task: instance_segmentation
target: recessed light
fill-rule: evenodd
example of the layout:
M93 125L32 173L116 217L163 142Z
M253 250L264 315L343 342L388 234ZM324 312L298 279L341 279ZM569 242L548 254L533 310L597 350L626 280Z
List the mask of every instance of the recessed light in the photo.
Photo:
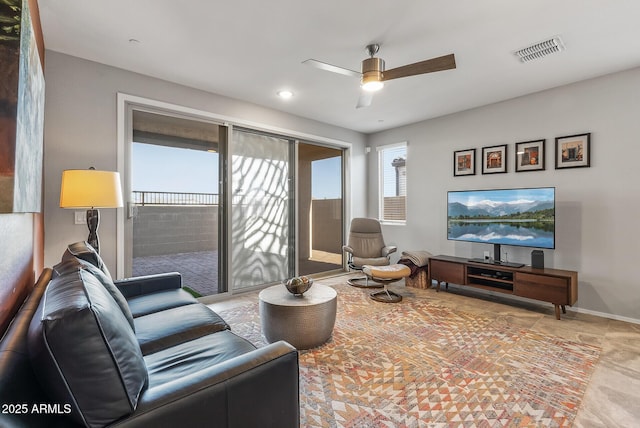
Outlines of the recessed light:
M277 94L278 96L284 99L288 99L292 97L294 95L292 91L288 90L281 90L277 92Z

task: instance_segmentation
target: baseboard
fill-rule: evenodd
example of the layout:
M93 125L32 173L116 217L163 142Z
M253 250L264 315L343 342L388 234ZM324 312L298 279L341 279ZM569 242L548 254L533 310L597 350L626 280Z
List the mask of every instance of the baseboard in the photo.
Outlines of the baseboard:
M590 310L582 308L576 307L571 307L571 310L578 312L610 319L636 324L640 324L640 319L636 319L602 312Z
M531 303L537 303L544 306L546 303L540 301L529 299L523 297L510 295L492 291L457 285L458 284L449 284L449 287L470 292L503 298L509 300L513 300ZM579 313L583 313L609 319L636 324L640 324L640 319L631 318L613 314L596 311L573 306L571 306L567 309Z

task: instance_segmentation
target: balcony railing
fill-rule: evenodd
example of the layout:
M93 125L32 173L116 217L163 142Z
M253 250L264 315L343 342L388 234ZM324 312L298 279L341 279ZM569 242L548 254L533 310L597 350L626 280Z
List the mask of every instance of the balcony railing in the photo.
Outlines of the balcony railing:
M167 205L200 206L218 205L219 201L219 195L216 193L195 193L173 192L141 191L132 191L132 199L133 203L141 206L150 205Z

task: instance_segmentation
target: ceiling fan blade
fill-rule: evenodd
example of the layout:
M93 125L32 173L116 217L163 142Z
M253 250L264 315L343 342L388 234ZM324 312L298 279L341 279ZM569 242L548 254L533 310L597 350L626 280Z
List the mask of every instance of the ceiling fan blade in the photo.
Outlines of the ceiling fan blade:
M434 72L452 69L456 68L455 58L454 54L451 54L443 56L407 65L384 71L383 74L383 80L385 81L393 79Z
M313 59L308 59L302 62L302 63L327 71L345 75L347 76L360 78L362 73L348 69L336 66L323 62Z
M372 104L373 98L374 93L372 92L362 91L360 95L357 103L356 108L357 109L368 107Z

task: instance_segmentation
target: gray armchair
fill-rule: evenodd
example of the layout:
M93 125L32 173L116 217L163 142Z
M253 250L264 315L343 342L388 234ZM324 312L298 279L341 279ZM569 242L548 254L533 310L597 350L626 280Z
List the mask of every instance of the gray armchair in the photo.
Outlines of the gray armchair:
M380 266L385 266L390 264L389 255L398 249L394 246L387 246L384 241L380 223L377 219L365 218L354 218L351 223L348 241L348 245L343 246L343 250L348 253L348 265L351 270L362 271L363 265ZM383 286L373 282L370 284L366 276L349 279L348 283L353 286L360 287L379 288Z

